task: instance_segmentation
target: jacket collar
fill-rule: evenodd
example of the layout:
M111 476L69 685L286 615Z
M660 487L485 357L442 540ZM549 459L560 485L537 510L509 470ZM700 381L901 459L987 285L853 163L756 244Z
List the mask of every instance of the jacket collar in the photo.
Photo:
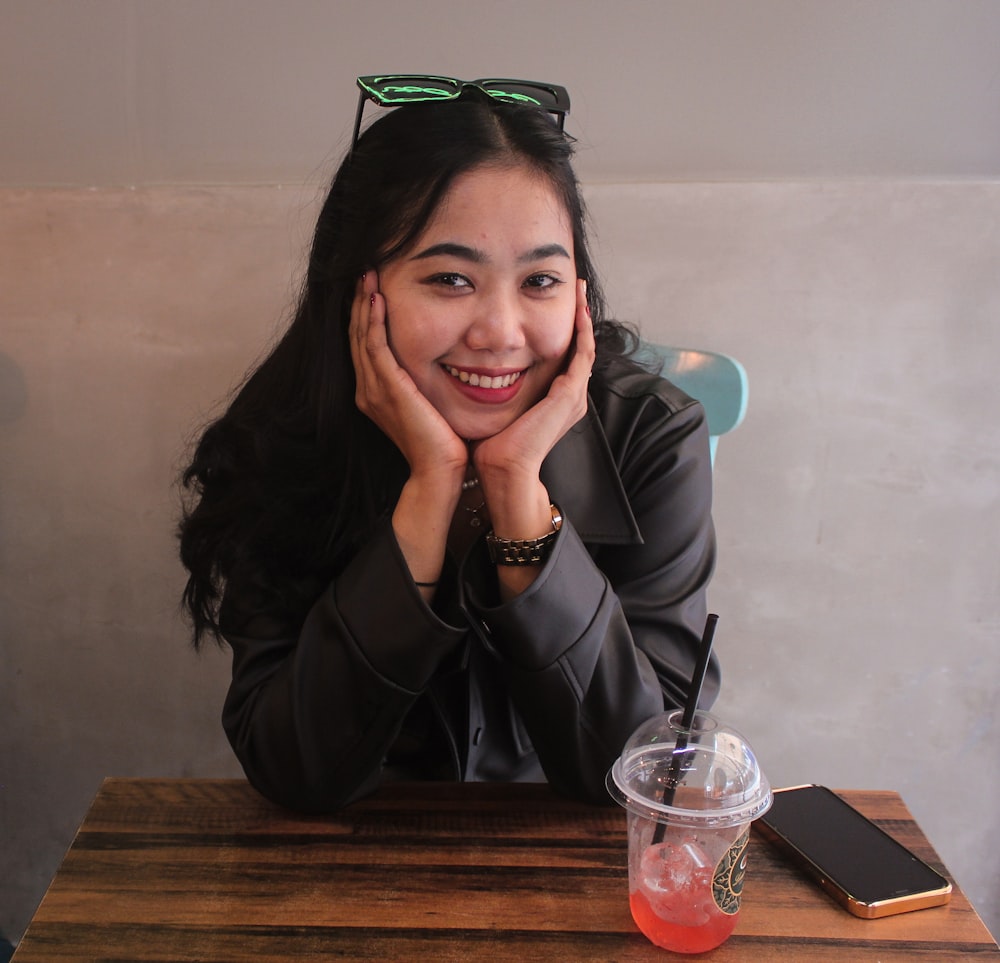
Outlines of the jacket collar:
M587 414L562 437L543 462L540 476L552 499L570 520L584 542L610 544L642 544L642 538L630 506L603 427L592 401L589 397Z

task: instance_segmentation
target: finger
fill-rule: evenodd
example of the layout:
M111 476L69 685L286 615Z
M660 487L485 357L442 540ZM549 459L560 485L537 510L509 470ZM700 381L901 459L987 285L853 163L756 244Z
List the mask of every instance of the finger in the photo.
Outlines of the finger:
M355 284L354 297L352 301L350 315L349 332L352 348L361 335L361 331L365 324L364 314L365 310L365 303L369 297L367 290L368 285L367 272L359 277Z
M370 301L371 294L378 291L378 275L376 269L368 269L360 275L355 284L354 297L352 304L352 319L359 314L359 309L363 307L366 300Z
M592 322L586 295L586 281L578 278L577 287L577 309L575 321L575 341L573 355L570 362L569 371L585 373L587 378L591 374L596 354L596 347Z
M373 344L373 328L377 333L378 323L373 302L377 281L372 270L362 275L356 284L355 295L351 308L351 319L349 331L349 341L356 382L356 402L360 409L368 413L379 379L375 364L376 350Z
M577 286L577 328L579 332L589 333L589 337L583 340L593 343L593 322L587 296L587 282L583 279L578 279Z
M369 297L373 294L380 293L380 287L379 276L376 269L372 268L365 272L363 276L364 282L364 291Z
M367 315L367 322L360 346L367 356L367 361L378 379L392 378L398 369L398 365L389 345L386 321L386 306L384 297L378 292L370 292L364 308Z
M384 327L385 311L384 299L377 291L377 276L374 271L368 271L358 282L351 311L350 339L356 365L360 359L359 352L374 358L385 341L385 331Z

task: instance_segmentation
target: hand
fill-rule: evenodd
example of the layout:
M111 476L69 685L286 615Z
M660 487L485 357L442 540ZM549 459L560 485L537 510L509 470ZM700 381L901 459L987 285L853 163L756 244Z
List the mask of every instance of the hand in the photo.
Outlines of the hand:
M385 300L378 291L378 275L370 269L358 283L351 312L350 343L357 385L355 398L357 407L375 423L395 444L410 466L411 475L445 476L454 482L457 491L468 460L467 447L421 392L405 370L399 365L388 343Z
M379 293L377 273L371 269L358 283L352 307L349 337L357 385L355 398L357 406L393 441L410 466L410 475L402 489L391 518L397 543L415 582L422 584L418 591L429 601L442 568L449 528L457 504L468 459L467 448L398 363L388 343L384 297Z

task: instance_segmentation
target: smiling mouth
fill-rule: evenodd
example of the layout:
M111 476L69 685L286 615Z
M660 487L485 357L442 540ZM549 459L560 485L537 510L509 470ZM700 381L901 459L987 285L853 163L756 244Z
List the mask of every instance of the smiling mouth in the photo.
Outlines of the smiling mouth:
M481 375L475 372L471 372L448 365L443 365L444 369L452 376L463 383L479 388L498 389L510 387L522 376L523 370L495 376Z

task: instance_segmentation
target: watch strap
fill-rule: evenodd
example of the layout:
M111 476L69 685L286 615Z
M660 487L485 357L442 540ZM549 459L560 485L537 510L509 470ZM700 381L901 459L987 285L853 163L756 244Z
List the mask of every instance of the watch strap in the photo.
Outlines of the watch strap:
M563 521L561 511L553 502L550 507L552 526L553 530L540 537L531 539L505 539L498 537L492 530L485 536L491 560L494 564L516 566L544 564L551 553L554 543Z

